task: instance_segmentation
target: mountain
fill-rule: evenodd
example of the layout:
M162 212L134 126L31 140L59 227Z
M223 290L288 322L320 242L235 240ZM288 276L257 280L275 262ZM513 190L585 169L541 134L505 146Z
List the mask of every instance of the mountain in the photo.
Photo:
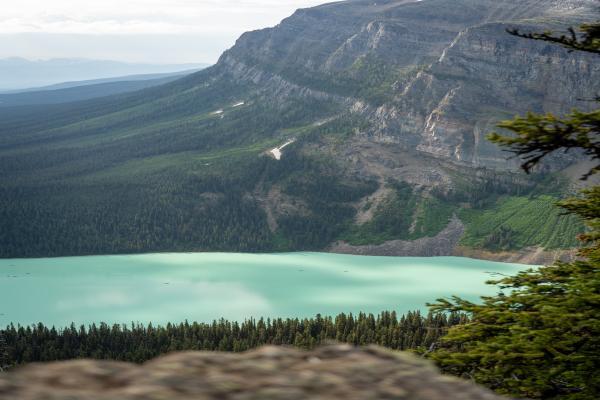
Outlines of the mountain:
M139 75L75 82L67 82L31 90L19 91L15 93L0 94L0 107L9 107L29 105L54 104L73 102L117 94L135 91L168 83L198 70L187 71L174 73Z
M374 2L355 0L302 9L272 28L246 33L212 67L170 83L136 92L71 104L0 109L0 253L1 257L163 251L261 251L328 250L363 254L414 255L475 254L480 257L541 262L577 245L574 237L583 227L574 217L564 216L552 204L573 189L573 173L578 167L577 155L556 156L532 177L518 172L517 163L484 138L499 120L527 110L565 113L575 106L586 110L600 88L600 67L590 55L570 52L551 44L517 38L506 33L507 28L530 30L562 29L595 18L594 0L391 0Z
M79 81L132 75L166 73L170 73L202 68L208 66L203 64L167 64L161 65L119 62L106 60L72 59L29 60L21 58L6 58L0 60L0 92L6 92L56 84L68 81Z
M188 70L164 73L146 74L141 74L121 76L106 78L77 81L72 81L56 83L51 85L17 90L13 90L1 93L0 94L16 94L30 92L36 92L54 90L65 89L77 87L119 82L135 82L140 81L155 80L163 78L178 77L196 72L210 65L206 65L204 66Z

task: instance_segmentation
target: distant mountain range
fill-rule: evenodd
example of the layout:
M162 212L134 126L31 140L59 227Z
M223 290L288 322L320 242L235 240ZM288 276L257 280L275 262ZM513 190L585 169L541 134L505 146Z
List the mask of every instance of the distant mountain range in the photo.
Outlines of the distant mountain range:
M205 68L208 64L151 64L129 63L105 60L70 59L29 60L21 58L0 59L0 92L5 92L39 87L69 82L88 80L93 80L131 75L154 74L170 73Z
M86 100L111 95L135 91L164 84L198 71L198 69L171 73L135 75L75 82L68 82L37 88L9 92L4 94L0 93L0 107L9 107L31 105L56 104Z
M540 263L575 246L581 222L553 207L557 199L573 190L575 155L552 158L537 175L527 176L518 171L517 163L485 138L500 120L528 111L566 113L574 107L586 109L600 90L600 66L593 55L567 51L557 45L513 37L505 29L515 27L525 31L561 30L597 18L595 0L353 0L299 10L274 28L245 33L212 67L165 84L132 92L74 103L0 109L0 256L8 257L172 251L273 251L320 250L365 254L426 256L459 255Z

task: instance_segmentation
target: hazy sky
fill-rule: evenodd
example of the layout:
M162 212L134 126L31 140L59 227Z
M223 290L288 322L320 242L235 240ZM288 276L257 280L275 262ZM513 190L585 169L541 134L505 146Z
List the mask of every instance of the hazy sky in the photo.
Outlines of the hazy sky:
M33 59L65 57L76 57L110 59L138 62L167 63L214 62L223 50L231 46L239 35L246 31L274 25L298 8L308 7L327 2L327 0L3 0L0 9L0 58L17 56Z

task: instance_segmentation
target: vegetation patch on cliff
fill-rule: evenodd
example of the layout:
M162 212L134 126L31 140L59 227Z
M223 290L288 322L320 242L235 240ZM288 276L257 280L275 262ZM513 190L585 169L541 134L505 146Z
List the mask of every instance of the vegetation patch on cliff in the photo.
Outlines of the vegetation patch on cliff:
M574 248L578 246L577 235L584 230L582 222L574 215L566 215L555 205L559 201L556 197L544 195L530 197L520 196L504 196L500 198L492 205L483 209L463 209L459 215L467 227L461 244L470 247L487 249L496 251L515 250L538 245L550 250Z

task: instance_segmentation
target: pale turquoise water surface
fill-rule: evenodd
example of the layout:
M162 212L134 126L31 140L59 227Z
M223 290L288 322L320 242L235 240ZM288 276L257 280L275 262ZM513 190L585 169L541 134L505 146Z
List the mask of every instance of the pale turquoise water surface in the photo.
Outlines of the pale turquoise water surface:
M426 311L425 303L455 294L475 301L481 295L497 293L497 289L483 283L491 277L490 272L512 274L528 266L499 263L452 257L427 258L369 257L312 253L270 254L255 255L222 253L161 254L33 259L0 259L0 327L12 323L26 325L39 322L60 326L104 321L109 323L152 322L210 321L220 318L243 320L249 317L309 317L318 313L331 315L343 312L379 312L383 310L405 311L419 309Z

